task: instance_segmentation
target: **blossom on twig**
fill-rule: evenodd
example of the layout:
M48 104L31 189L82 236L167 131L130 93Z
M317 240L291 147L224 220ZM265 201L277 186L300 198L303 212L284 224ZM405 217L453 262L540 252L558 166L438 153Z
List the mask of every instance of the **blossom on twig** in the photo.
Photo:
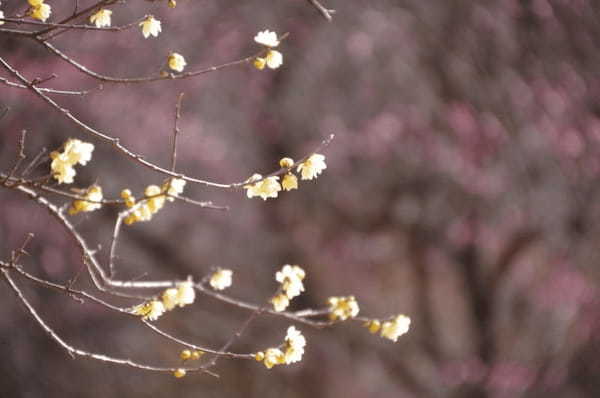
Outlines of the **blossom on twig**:
M141 26L144 38L148 38L151 35L157 37L162 30L160 21L156 19L151 15L148 15L145 20L139 23L139 26Z
M109 27L111 24L111 19L112 11L107 9L101 9L97 11L97 12L90 16L90 22L95 24L96 28Z

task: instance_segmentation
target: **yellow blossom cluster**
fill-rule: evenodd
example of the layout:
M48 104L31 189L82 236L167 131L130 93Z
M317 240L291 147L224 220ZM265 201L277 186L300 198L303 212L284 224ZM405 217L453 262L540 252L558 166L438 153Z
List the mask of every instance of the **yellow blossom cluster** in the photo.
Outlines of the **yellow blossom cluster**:
M62 152L54 151L50 153L50 158L52 159L51 166L52 175L60 183L65 183L69 184L73 182L73 179L76 174L74 167L77 164L84 165L91 160L94 145L90 143L86 143L76 139L69 139L64 143Z
M305 277L305 271L297 265L291 265L287 264L282 267L282 269L275 274L276 281L280 283L280 292L271 298L270 302L273 306L275 311L280 312L285 310L289 305L291 299L300 295L304 291L303 280Z
M190 360L197 360L201 358L206 352L199 350L195 350L185 349L180 352L179 356L184 362ZM185 368L179 368L173 371L174 378L181 378L185 376L187 372Z
M359 307L357 302L354 296L348 296L344 297L330 297L327 301L329 305L329 316L332 321L339 320L343 321L349 318L353 318L357 316L359 312Z
M151 35L157 37L162 30L161 26L161 22L153 17L152 15L148 15L143 21L139 23L140 28L141 27L144 38L148 38Z
M364 326L367 327L370 332L374 334L380 332L380 336L396 342L398 338L409 331L411 320L410 318L404 315L400 314L383 323L379 320L375 319L365 322Z
M109 27L111 24L111 19L112 11L107 9L100 9L95 13L90 16L90 22L95 24L96 28Z
M171 178L166 180L161 187L154 185L147 186L144 192L144 199L137 202L129 189L125 189L121 191L121 198L125 200L125 205L130 209L124 220L125 224L130 225L136 222L151 220L152 216L158 212L164 205L166 201L173 201L175 197L182 193L186 183L184 179Z
M247 185L243 186L245 187L248 199L257 196L258 196L265 200L269 198L275 198L278 196L278 192L282 189L278 181L280 177L276 176L267 177L263 179L262 175L257 173L252 176L246 181Z
M204 351L198 350L193 350L185 349L180 352L180 357L183 361L192 360L197 360L201 358L205 353Z
M261 362L269 369L276 365L283 364L289 364L297 362L301 360L304 353L304 348L306 344L306 338L294 326L290 326L287 331L287 333L283 346L269 348L264 351L260 351L255 354L255 359L260 362Z
M285 173L280 184L278 175L264 178L259 174L255 174L246 181L244 186L248 198L260 197L264 200L277 197L280 191L290 191L298 188L298 179L291 169L295 164L292 158L285 157L280 160L279 164L283 169L287 169L287 173ZM325 161L325 156L320 154L313 154L304 161L297 165L296 171L301 173L301 180L311 180L317 177L327 167Z
M68 212L71 216L82 212L90 212L101 208L102 204L100 203L103 198L102 188L98 185L93 185L85 191L84 196L86 200L74 200L70 207L69 206Z
M169 68L177 72L182 72L187 64L183 56L177 53L172 52L169 56L168 55L167 62Z
M44 0L28 0L30 7L28 13L28 15L35 19L45 22L49 18L51 14L51 6L45 3L44 4Z
M280 41L278 38L276 33L268 30L258 32L254 39L254 41L264 46L267 50L264 57L256 57L253 64L258 70L263 70L266 66L272 69L279 68L283 62L283 57L280 52L272 49L279 45Z
M232 279L233 271L226 269L219 269L211 275L209 282L212 288L216 290L224 290L232 285Z
M193 303L195 299L195 290L191 281L187 281L177 285L177 287L167 289L161 294L160 298L153 299L134 307L131 312L136 315L140 316L145 320L153 321L159 318L164 312L169 311L177 307L182 307Z

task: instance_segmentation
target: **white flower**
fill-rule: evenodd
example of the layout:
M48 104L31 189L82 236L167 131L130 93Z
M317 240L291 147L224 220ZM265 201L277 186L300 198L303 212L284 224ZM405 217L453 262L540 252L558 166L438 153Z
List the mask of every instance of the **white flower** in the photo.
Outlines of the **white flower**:
M167 193L168 195L166 199L170 201L170 202L174 201L174 197L175 197L182 193L187 182L183 179L171 178L166 180L162 187L162 191Z
M145 39L151 35L157 37L161 31L161 23L158 19L157 21L152 15L148 15L145 20L139 23L142 28L142 33Z
M102 201L103 197L102 189L99 185L94 185L88 188L84 196L88 200L75 200L71 205L68 210L70 215L74 215L80 212L90 212L101 208L102 204L97 202Z
M331 297L327 300L330 307L330 319L334 320L338 320L338 319L343 321L349 318L353 318L358 315L359 311L359 307L354 296L349 296L345 297Z
M286 349L284 355L286 364L297 362L301 360L304 352L304 348L306 344L306 340L304 336L294 326L290 326L287 331L287 334L285 339L286 345Z
M404 315L397 315L393 320L385 322L381 325L381 336L389 339L395 342L397 341L398 337L408 332L410 327L411 319Z
M285 292L287 297L291 299L299 295L304 291L304 287L302 281L305 277L305 273L303 269L296 265L284 265L282 269L276 273L275 278L282 286L282 288Z
M272 50L268 51L268 52L265 57L265 61L267 66L272 69L276 69L280 67L283 63L283 58L282 54L278 51Z
M247 192L247 197L251 198L255 196L260 196L264 201L268 198L275 198L278 196L278 192L282 189L278 181L280 177L276 176L271 176L273 177L268 177L261 181L254 184L243 185ZM246 182L251 182L259 180L263 177L259 174L255 174Z
M289 191L298 188L298 182L297 177L293 174L291 173L287 173L283 178L282 183L282 187L285 191Z
M290 300L286 294L279 294L271 298L270 302L273 306L275 311L277 312L281 312L283 311L289 306Z
M101 9L94 14L90 16L90 22L95 24L96 28L109 27L111 24L111 19L112 11L107 9Z
M64 147L63 152L54 151L49 154L52 160L50 167L53 175L60 183L72 183L76 173L73 167L77 164L85 165L91 159L94 148L93 144L83 142L77 139L70 139L62 146Z
M88 161L90 161L92 157L92 153L94 149L94 145L90 143L86 143L81 141L77 139L69 139L65 144L64 149L64 153L67 157L69 162L74 165L78 163L81 165L86 165Z
M226 269L220 269L214 273L211 277L209 282L213 289L218 290L223 290L231 286L232 282L232 277L233 271Z
M183 56L177 53L171 53L168 58L168 64L171 69L178 72L182 72L187 64Z
M0 10L0 18L5 18L4 13L4 12ZM0 25L3 25L5 22L4 21L0 21Z
M162 295L162 303L166 310L171 310L177 306L182 307L189 304L193 303L195 299L195 291L193 287L193 283L191 282L185 282L178 284L176 288L170 288L165 290Z
M264 365L269 369L276 365L280 364L285 363L285 358L284 354L280 349L276 348L268 348L264 354Z
M171 310L177 306L178 302L178 289L174 288L169 288L164 291L162 295L162 302L166 310Z
M178 292L178 305L181 307L193 303L195 299L195 291L192 282L184 282L179 284L177 288Z
M157 319L165 312L165 308L162 302L155 300L154 300L141 304L135 307L132 312L133 314L142 316L142 319L149 320L153 321Z
M277 34L268 30L263 30L265 31L258 32L256 36L254 37L254 41L265 46L270 47L276 47L278 46L280 42L277 37Z
M301 172L302 180L311 180L319 175L323 170L327 168L325 161L325 156L320 154L313 154L304 162L297 166L297 172Z

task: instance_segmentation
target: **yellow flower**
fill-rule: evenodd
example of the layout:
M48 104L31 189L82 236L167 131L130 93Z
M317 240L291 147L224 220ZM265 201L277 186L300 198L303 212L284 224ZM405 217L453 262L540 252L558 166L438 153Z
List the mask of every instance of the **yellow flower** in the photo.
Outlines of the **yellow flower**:
M133 308L132 313L136 315L142 316L142 319L149 320L153 321L157 319L165 312L165 308L161 301L153 300L141 304Z
M287 264L282 267L282 269L276 273L275 277L276 281L280 282L284 291L289 299L291 299L301 294L302 291L304 291L304 287L302 281L305 277L305 272L302 268L297 265L292 266Z
M186 360L190 359L192 355L192 352L188 349L183 349L180 354L180 358L185 361Z
M375 334L373 333L377 333L381 328L381 323L380 321L375 319L376 320L370 320L364 323L363 326L367 328L368 328L369 332Z
M134 197L129 189L125 189L123 190L122 190L120 195L123 200L124 198L125 204L128 208L130 208L134 206L136 202Z
M88 188L84 196L88 200L77 200L73 201L73 202L68 210L69 214L74 215L80 212L90 212L101 208L102 204L96 202L100 202L103 198L102 189L99 185L94 185Z
M152 15L148 15L145 20L139 23L142 28L142 33L145 39L151 35L157 37L161 31L161 23L158 19L157 21Z
M193 303L195 299L195 291L193 287L193 283L191 281L187 281L182 283L178 284L176 288L170 288L165 290L162 295L162 303L167 311L171 310L177 306L182 307Z
M298 187L298 182L297 178L294 174L290 173L287 173L283 178L282 182L282 186L283 190L288 191L299 188Z
M186 370L182 368L177 368L173 373L174 377L179 378L181 378L185 376L186 374Z
M121 197L125 200L125 204L131 209L127 216L124 220L125 224L129 225L139 221L148 221L163 207L167 200L173 201L175 196L182 192L186 182L182 179L171 178L167 180L161 187L154 185L148 185L144 191L145 198L136 203L129 189L121 191ZM170 195L166 197L165 193Z
M261 181L254 184L250 184L243 186L247 191L247 197L251 198L255 196L260 196L264 201L268 198L275 198L278 196L278 192L281 191L281 186L278 181L280 177L274 176L268 177ZM262 179L262 176L259 174L254 174L251 178L246 181L250 183Z
M283 168L290 168L292 167L294 163L293 159L292 159L288 157L283 157L279 162L280 167Z
M287 331L287 334L285 339L286 347L284 355L284 359L286 364L297 362L301 360L304 352L304 348L306 344L305 337L294 326L290 326Z
M276 365L285 363L285 355L280 349L276 348L268 348L264 353L264 365L269 369Z
M262 70L265 68L266 64L266 59L261 57L257 57L253 62L254 67L258 69L258 70Z
M327 168L325 161L325 156L320 154L313 154L304 162L297 166L297 171L302 173L302 180L311 180L319 175L323 170Z
M146 203L148 207L152 214L156 213L159 210L164 206L165 202L165 197L162 193L162 189L156 185L148 185L144 191L144 194L146 198Z
M268 30L263 30L265 31L258 32L256 36L254 37L254 41L258 43L267 47L276 47L278 46L280 42L277 37L277 34Z
M261 362L264 360L265 356L264 352L260 351L256 353L254 357L256 361Z
M213 289L218 290L223 290L231 286L232 282L232 277L233 271L226 269L221 269L212 274L209 282Z
M95 26L99 28L105 27L109 27L111 24L111 19L112 11L107 9L101 9L94 14L90 16L90 21L91 23L95 23Z
M287 295L281 293L271 298L270 302L273 306L275 311L277 312L281 312L285 310L289 305L290 301Z
M384 322L381 327L381 336L389 339L395 342L397 341L398 337L408 332L410 327L411 319L404 315L399 315L390 321Z
M5 18L4 13L4 12L0 10L0 18ZM0 25L3 25L5 22L4 21L0 21Z
M53 176L60 183L66 183L68 184L73 183L76 173L72 165L64 155L58 152L54 151L49 154L52 160L51 164L51 168Z
M269 68L274 69L276 69L280 67L283 63L283 57L281 53L275 50L269 50L265 57L266 64Z
M328 300L329 307L330 312L329 316L331 320L338 320L338 319L343 321L349 318L352 318L358 315L359 311L359 307L354 296L349 296L345 297L330 297Z
M31 7L35 7L39 6L44 3L44 0L28 0L28 2Z
M168 7L171 8L175 8L177 4L175 0L169 0L168 3Z
M171 69L178 72L182 72L187 64L183 56L177 53L171 53L168 58L168 64Z
M201 358L205 353L204 351L196 350L191 353L191 359L193 360L197 360Z
M44 22L48 19L51 14L51 6L42 2L38 5L36 6L32 6L31 11L31 17L40 21Z

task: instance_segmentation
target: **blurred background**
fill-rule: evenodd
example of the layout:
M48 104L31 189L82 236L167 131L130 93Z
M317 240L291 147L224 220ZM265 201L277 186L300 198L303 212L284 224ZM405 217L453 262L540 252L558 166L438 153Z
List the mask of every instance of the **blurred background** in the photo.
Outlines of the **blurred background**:
M251 38L263 28L291 34L280 47L285 64L275 71L242 66L185 80L137 85L106 85L84 97L52 96L79 117L155 163L168 167L175 105L178 94L184 91L177 170L192 176L233 183L254 174L274 171L281 156L302 157L332 132L337 137L325 151L328 167L323 176L273 200L247 199L242 191L221 191L187 184L186 196L231 207L226 213L179 203L166 206L151 222L134 224L122 233L118 254L118 279L198 278L217 266L235 270L231 295L252 302L265 302L277 287L272 275L285 263L299 264L307 270L307 290L290 308L321 307L329 296L355 294L364 316L380 317L403 312L413 319L411 331L393 344L352 323L320 331L298 325L309 340L302 363L267 370L257 362L222 360L216 368L220 378L192 374L182 379L69 357L30 318L6 285L0 285L2 312L0 319L0 397L167 397L517 397L600 397L600 297L598 292L600 248L600 3L594 0L435 0L326 0L324 6L338 10L330 24L305 1L180 1L174 10L165 1L120 3L113 7L113 25L122 25L150 13L163 22L161 36L145 40L138 29L117 33L78 31L59 35L52 43L94 71L113 76L133 77L159 73L170 50L185 56L189 71L241 58L258 50ZM11 109L0 122L0 170L11 168L21 129L28 130L26 153L31 158L44 147L53 150L71 136L96 144L92 162L79 168L75 186L84 187L98 180L108 198L129 187L139 197L144 187L163 179L75 127L27 91L0 86L0 104ZM154 363L176 364L179 349L126 318L16 279L50 325L76 347ZM63 284L81 269L81 256L72 241L45 211L14 191L0 190L0 255L6 259L30 231L36 234L23 265L30 272ZM195 305L161 317L157 325L183 338L214 347L223 344L249 314L200 295ZM0 55L29 78L57 75L46 87L76 90L94 88L99 85L33 42L0 33ZM107 208L72 220L106 262L116 208ZM264 316L231 349L251 353L280 342L290 322ZM52 23L72 13L73 1L54 0ZM7 16L25 10L24 1L5 1L1 6ZM48 173L48 161L33 173L37 176ZM85 277L76 286L92 289Z

